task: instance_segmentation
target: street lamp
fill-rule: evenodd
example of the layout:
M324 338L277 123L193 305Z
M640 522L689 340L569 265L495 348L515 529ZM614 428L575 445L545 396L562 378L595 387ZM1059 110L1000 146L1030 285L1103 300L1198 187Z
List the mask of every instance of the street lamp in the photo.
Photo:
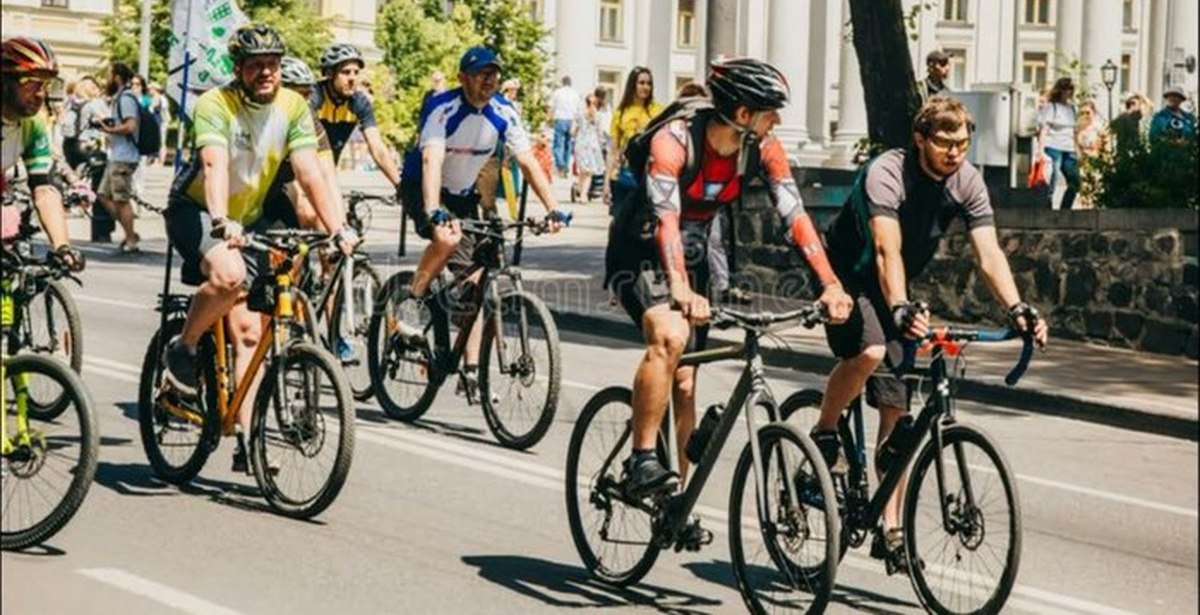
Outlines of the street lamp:
M1113 111L1112 102L1112 90L1116 82L1117 78L1118 67L1109 58L1100 69L1102 82L1106 88L1108 93L1108 111L1107 120L1112 122L1112 115Z

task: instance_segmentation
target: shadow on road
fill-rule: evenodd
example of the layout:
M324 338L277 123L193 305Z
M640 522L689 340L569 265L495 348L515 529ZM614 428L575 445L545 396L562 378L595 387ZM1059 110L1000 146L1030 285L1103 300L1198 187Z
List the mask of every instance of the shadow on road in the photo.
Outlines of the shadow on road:
M880 615L885 615L903 612L896 609L921 609L919 604L872 592L839 585L835 588L830 602L848 606L859 612ZM692 562L681 565L697 577L708 582L727 587L735 591L740 591L733 573L732 564L726 561L711 560L707 562ZM755 571L756 566L751 566L750 575L759 578L771 578L778 574L773 570L762 569Z
M464 556L462 562L478 568L481 577L520 594L557 608L583 608L640 606L671 614L694 614L708 612L697 610L702 607L719 607L724 604L717 600L644 583L624 589L602 583L594 579L583 568L523 556Z
M57 557L67 554L63 550L48 544L38 544L22 549L5 552L7 553L35 557Z

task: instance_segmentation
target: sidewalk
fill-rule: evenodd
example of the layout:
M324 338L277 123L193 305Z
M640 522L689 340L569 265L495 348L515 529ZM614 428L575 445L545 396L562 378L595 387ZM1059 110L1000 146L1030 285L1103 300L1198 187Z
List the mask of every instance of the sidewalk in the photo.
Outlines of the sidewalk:
M1020 342L975 345L967 348L968 368L957 393L965 399L1192 440L1200 440L1200 410L1196 407L1200 392L1197 362L1181 356L1167 356L1111 348L1083 342L1053 339L1047 351L1036 353L1029 369L1017 387L1007 387L1002 380L1019 355ZM560 328L640 342L641 337L620 308L609 305L609 293L602 288L603 250L606 240L607 215L605 206L598 204L563 205L575 214L572 226L559 235L533 238L525 246L521 267L527 288L540 294L554 313ZM778 332L787 346L765 342L764 360L769 364L820 373L828 371L834 364L821 328L810 330L795 327ZM407 257L395 259L399 211L376 211L367 249L385 269L414 266L424 242L409 231ZM380 174L342 173L343 189L387 190ZM786 304L760 296L752 309L786 309ZM155 187L165 191L165 181L147 179L147 197L157 197ZM735 332L713 331L716 340L740 341ZM142 232L144 238L163 236L159 222ZM541 216L542 208L531 194L528 214ZM567 184L556 179L555 186L565 204ZM145 244L152 251L158 242Z

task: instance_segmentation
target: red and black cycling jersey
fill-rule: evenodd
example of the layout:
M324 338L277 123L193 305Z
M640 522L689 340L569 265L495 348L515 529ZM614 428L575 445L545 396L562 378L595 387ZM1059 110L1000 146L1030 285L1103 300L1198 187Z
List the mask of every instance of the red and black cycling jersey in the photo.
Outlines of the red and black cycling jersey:
M697 152L699 159L695 176L686 186L681 186L688 161L689 141L693 134L703 135L704 131L694 131L686 120L677 120L658 130L651 141L646 183L648 201L657 220L656 243L664 271L686 274L684 247L680 232L680 223L708 222L724 207L737 201L742 189L742 178L738 171L739 166L738 153L722 157L706 142ZM805 210L783 146L773 135L768 135L758 145L757 169L767 184L772 202L789 230L788 241L802 253L824 285L835 283L836 277L829 266L819 235ZM708 121L708 115L695 118L693 122Z

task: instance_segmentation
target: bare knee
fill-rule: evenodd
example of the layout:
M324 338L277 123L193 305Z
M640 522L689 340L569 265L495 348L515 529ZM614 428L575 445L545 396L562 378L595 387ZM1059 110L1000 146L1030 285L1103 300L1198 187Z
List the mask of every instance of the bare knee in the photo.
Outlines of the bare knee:
M872 345L862 349L864 350L854 357L850 358L847 362L853 366L859 371L864 372L872 372L881 364L886 355L886 347L882 345Z
M680 322L676 323L661 319L648 319L645 326L648 355L669 361L671 365L675 365L686 347L689 331L686 323L680 318Z
M240 290L246 278L246 269L240 255L234 251L222 246L214 249L205 257L204 262L206 266L208 283L223 292L234 292Z
M252 349L258 345L262 333L261 316L246 309L236 309L230 316L231 332L239 347L243 349Z
M677 394L686 398L694 398L696 383L696 367L688 366L690 367L681 367L676 369L674 383Z

